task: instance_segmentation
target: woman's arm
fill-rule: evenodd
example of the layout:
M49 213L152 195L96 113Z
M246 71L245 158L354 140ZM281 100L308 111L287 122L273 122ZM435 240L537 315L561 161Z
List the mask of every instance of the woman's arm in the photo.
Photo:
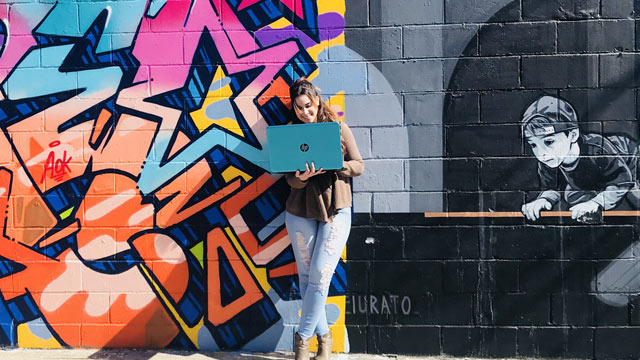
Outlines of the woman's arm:
M364 163L359 151L353 134L347 124L343 122L341 125L341 133L345 143L345 159L343 163L343 169L335 172L342 177L352 177L361 175L364 170Z
M296 177L297 176L293 173L288 173L285 175L287 182L291 188L300 189L301 189L307 186L308 181L302 181Z

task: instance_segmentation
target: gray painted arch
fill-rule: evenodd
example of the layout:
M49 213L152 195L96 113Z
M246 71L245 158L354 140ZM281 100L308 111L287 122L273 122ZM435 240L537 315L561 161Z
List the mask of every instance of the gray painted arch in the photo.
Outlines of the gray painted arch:
M479 24L485 22L506 6L512 0L481 1L463 0L412 0L401 4L379 0L347 2L346 22L346 48L332 49L328 58L336 62L367 62L366 87L358 74L347 75L352 85L346 87L345 106L349 123L359 128L357 142L368 147L362 152L366 155L366 172L359 178L354 180L354 212L406 213L444 210L443 169L443 110L446 86L459 56L469 47L473 50L472 40L476 38ZM319 64L321 74L335 72L335 63L330 66ZM320 88L331 89L328 75L324 84ZM362 70L353 65L340 65L345 69Z

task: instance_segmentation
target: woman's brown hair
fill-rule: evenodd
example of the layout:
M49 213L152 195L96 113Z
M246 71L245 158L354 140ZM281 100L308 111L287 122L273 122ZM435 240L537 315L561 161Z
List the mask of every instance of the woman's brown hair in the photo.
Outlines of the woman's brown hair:
M294 103L296 98L302 95L306 95L313 101L318 101L318 108L316 122L320 123L325 122L338 122L339 117L325 102L320 95L320 91L309 81L304 76L294 82L289 89L289 93L292 105L291 112L292 122L295 124L299 124L303 123L297 116L295 112L295 105ZM341 133L342 152L345 153L346 147L344 139Z

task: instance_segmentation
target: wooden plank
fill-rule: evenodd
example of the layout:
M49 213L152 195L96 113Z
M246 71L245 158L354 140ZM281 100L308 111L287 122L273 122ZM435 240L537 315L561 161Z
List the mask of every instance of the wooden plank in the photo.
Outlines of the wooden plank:
M424 215L427 218L520 218L525 216L520 212L514 211L512 212L425 212ZM629 211L622 210L618 211L614 210L604 211L601 213L605 217L633 217L640 216L640 211L633 210ZM571 211L541 211L541 217L571 217Z

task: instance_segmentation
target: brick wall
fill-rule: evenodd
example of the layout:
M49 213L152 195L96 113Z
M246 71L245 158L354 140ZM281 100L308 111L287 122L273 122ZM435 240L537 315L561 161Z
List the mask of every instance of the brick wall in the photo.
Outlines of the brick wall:
M332 106L344 117L344 93L363 92L367 65L344 48L344 1L325 0L279 1L217 1L40 1L0 1L0 289L0 347L138 347L262 351L291 351L301 303L294 258L284 223L284 210L289 188L282 176L269 173L265 127L289 122L288 86L303 75L322 85ZM326 311L335 339L334 351L349 351L345 322L346 269L342 259L332 279ZM355 81L346 71L356 69Z
M580 134L588 134L609 151L579 158L588 163L614 158L621 174L636 182L635 145L638 139L638 1L626 0L320 0L110 1L0 1L0 209L0 345L11 347L165 347L214 350L291 351L300 305L295 263L283 219L288 187L281 177L269 173L264 129L288 122L288 86L301 75L311 78L355 135L366 164L366 172L354 181L354 224L346 253L332 279L326 310L335 340L334 351L501 357L639 358L634 341L640 331L637 216L629 212L585 222L554 216L531 222L521 217L495 217L495 212L517 212L541 192L538 162L520 126L523 111L542 94L564 99L575 109ZM630 211L638 207L629 196L607 210ZM552 211L567 210L573 205L561 200ZM597 179L602 167L583 175Z
M402 108L402 121L364 123L358 118L359 143L367 144L366 175L354 181L359 202L347 254L350 272L346 309L352 351L494 357L636 358L639 350L633 344L638 332L638 293L639 289L636 216L610 216L594 223L582 223L567 217L552 217L534 221L517 218L474 216L467 218L425 218L422 212L518 212L542 190L538 175L538 161L523 136L520 123L524 110L542 94L565 99L576 109L580 133L624 137L634 142L638 140L637 43L637 2L596 0L522 1L415 0L402 3L358 0L347 4L346 43L384 75ZM635 210L636 205L624 199L611 210ZM562 200L553 210L568 210L571 206ZM350 116L368 111L359 107Z

